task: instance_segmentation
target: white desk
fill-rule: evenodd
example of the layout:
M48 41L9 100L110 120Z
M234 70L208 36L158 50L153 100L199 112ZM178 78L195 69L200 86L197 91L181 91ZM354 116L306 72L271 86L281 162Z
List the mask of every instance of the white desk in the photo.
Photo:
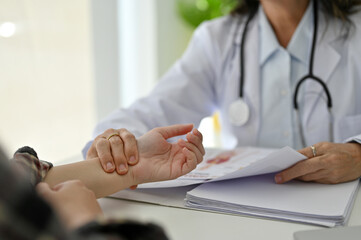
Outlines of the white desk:
M176 240L197 239L204 239L211 240L215 239L230 240L234 239L249 240L257 239L274 240L293 240L293 232L303 230L321 229L321 227L303 224L291 223L280 221L249 217L228 215L222 214L170 207L161 206L157 205L109 198L102 198L99 202L106 216L117 218L124 218L157 223L164 228L170 239ZM359 188L358 193L348 225L350 226L361 225L361 192Z

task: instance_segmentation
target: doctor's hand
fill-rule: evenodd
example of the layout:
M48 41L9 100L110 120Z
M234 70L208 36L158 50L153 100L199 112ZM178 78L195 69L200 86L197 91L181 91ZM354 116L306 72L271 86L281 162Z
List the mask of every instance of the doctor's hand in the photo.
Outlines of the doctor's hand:
M293 179L297 179L303 181L310 181L328 184L333 184L355 180L361 176L361 144L355 143L345 143L343 144L326 142L322 142L314 145L316 152L316 156L314 157L311 147L307 147L298 151L309 158L304 160L281 172L276 175L275 178L276 183L284 183Z
M194 129L192 124L185 125L174 125L166 127L155 128L139 138L138 139L138 149L140 162L137 165L130 167L129 172L134 180L134 184L174 179L187 173L196 168L197 164L201 162L205 153L202 143L202 135L198 130ZM169 143L166 139L173 137L178 136L186 134L186 141L182 139L175 143Z
M134 165L138 163L138 158L137 143L136 139L132 133L125 129L108 129L102 134L101 134L95 138L87 154L86 158L90 159L98 157L100 160L101 165L105 172L112 173L115 169L118 174L122 175L128 173L128 165Z

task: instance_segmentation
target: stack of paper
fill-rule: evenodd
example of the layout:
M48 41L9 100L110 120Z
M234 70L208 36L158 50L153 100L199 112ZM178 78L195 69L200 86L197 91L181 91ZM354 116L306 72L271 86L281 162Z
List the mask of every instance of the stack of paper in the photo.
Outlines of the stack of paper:
M188 192L186 198L186 207L229 213L264 217L319 225L331 227L345 224L351 212L359 180L351 182L334 185L330 185L293 181L286 184L279 185L274 183L273 175L263 175L257 176L203 184Z
M269 149L249 147L242 147L232 150L208 150L204 160L195 170L188 174L175 180L169 181L143 184L136 190L125 190L112 195L113 197L178 207L184 207L184 198L186 197L186 207L227 213L257 216L320 225L330 227L345 224L352 208L355 195L359 181L333 185L329 185L294 181L279 185L274 182L274 173L285 169L306 158L306 157L291 148L287 147L280 149ZM201 184L198 188L195 184Z

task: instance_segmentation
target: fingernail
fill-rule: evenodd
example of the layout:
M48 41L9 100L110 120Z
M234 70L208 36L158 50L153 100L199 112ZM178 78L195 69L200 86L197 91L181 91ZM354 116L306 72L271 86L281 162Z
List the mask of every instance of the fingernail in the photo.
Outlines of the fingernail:
M119 172L121 172L121 173L126 171L127 170L124 164L120 164L118 168Z
M109 161L106 165L106 169L108 170L112 170L113 168L113 164L110 162Z
M281 183L282 181L282 177L278 175L276 175L275 178L275 182L277 183Z
M132 155L129 159L129 163L131 164L135 164L136 162L136 158L133 156Z

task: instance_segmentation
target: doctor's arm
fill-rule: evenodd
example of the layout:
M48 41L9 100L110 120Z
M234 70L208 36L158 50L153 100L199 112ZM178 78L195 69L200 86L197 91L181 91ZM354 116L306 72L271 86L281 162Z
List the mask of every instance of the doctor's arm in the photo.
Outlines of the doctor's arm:
M98 124L94 130L93 136L95 139L87 144L83 150L83 155L88 159L99 157L101 164L105 172L110 172L117 171L118 174L124 174L128 171L128 166L135 165L139 160L135 138L140 136L155 127L183 123L192 123L197 126L204 117L211 116L218 106L217 102L216 91L218 82L217 78L223 70L221 69L223 52L219 50L218 38L208 23L203 23L194 33L189 45L182 57L169 69L149 95L136 101L128 108L117 109Z
M321 142L314 145L316 152L315 156L310 146L298 151L308 157L308 159L304 160L285 170L277 174L275 178L276 183L284 183L294 179L305 181L310 181L329 184L333 184L350 181L354 180L361 177L361 144L356 142L346 143L341 143Z
M48 173L44 180L51 188L64 181L77 179L82 181L86 187L93 191L98 198L109 195L134 185L142 183L174 179L187 173L194 169L197 164L201 162L204 154L204 149L202 143L202 134L195 128L192 132L193 124L186 125L176 125L165 127L155 128L137 139L137 143L139 155L139 162L137 165L130 167L128 173L124 175L119 175L115 172L111 173L104 172L97 157L87 161L83 161L66 165L53 167ZM187 141L181 139L175 143L169 143L166 139L176 136L184 135L186 134Z

